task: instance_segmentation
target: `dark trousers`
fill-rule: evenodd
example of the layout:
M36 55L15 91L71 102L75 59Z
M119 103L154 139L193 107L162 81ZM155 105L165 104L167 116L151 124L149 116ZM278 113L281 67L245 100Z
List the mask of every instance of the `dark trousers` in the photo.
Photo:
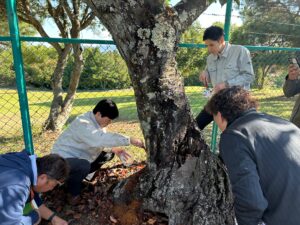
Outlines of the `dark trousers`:
M84 159L74 158L65 158L68 163L70 167L70 172L69 177L66 182L68 192L73 196L75 196L79 195L82 189L82 182L85 177L90 173L97 171L103 164L109 161L114 157L114 153L107 153L103 151L94 162L90 163L90 162Z
M204 109L206 108L203 108L201 112L200 112L196 118L196 121L200 130L203 130L207 125L213 121L213 116Z

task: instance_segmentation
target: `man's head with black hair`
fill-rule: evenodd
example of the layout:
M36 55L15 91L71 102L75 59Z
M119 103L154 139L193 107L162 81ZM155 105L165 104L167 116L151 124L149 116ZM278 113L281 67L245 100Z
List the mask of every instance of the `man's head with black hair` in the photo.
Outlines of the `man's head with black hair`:
M215 26L211 26L209 27L204 31L203 40L204 41L209 39L215 41L221 40L219 39L222 37L224 37L224 31L221 27Z
M65 159L60 156L56 154L50 154L36 159L37 170L38 174L37 181L37 185L33 187L36 192L46 192L53 189L56 185L62 184L67 178L69 174L69 166Z
M225 46L224 34L224 30L220 27L216 26L213 26L209 27L204 31L203 40L207 46L209 53L214 54L212 55L217 55L220 53L221 53Z
M116 103L109 99L104 99L100 101L99 101L97 105L94 107L93 112L95 116L96 120L101 127L103 128L110 124L112 120L116 119L119 115L119 112Z
M99 101L97 105L94 107L93 112L95 115L98 111L102 116L103 117L107 117L111 119L112 120L118 117L119 116L119 112L116 103L109 99L104 99L100 101Z

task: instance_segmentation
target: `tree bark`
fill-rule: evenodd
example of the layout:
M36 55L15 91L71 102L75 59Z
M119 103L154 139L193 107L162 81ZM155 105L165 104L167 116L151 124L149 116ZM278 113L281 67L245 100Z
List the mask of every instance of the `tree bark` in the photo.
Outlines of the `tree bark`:
M120 184L115 190L115 197L116 203L125 203L129 206L133 200L138 202L144 209L164 213L168 217L170 225L234 224L233 201L228 178L220 160L215 156L211 154L204 140L201 132L194 122L185 92L182 78L177 68L176 57L177 46L181 34L207 7L207 2L196 0L182 1L173 8L167 7L159 0L147 0L141 1L133 0L121 1L111 0L85 0L110 32L120 53L126 62L135 93L139 118L146 143L148 156L148 162L145 170Z

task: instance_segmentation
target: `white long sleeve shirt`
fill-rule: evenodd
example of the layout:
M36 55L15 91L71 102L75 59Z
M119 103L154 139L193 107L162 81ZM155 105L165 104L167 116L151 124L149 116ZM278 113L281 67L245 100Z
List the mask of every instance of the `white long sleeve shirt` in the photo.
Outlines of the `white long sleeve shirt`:
M101 128L99 124L98 124L92 111L91 111L77 117L69 126L59 137L53 146L52 151L50 152L58 154L64 158L76 158L85 159L89 161L89 162L93 162L99 155L103 151L110 152L112 147L125 146L130 145L130 138L122 135L121 134L106 132L105 128Z

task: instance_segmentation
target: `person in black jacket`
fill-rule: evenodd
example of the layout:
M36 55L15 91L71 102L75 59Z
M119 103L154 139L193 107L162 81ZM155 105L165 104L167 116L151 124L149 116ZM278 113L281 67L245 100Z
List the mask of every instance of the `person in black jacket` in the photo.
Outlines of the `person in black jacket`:
M256 225L262 222L268 225L300 225L300 129L292 123L286 120L273 116L262 113L256 111L257 103L251 96L249 92L240 87L235 86L233 87L224 89L214 95L205 107L213 116L215 121L222 132L220 139L220 155L227 168L233 191L236 217L239 225Z

